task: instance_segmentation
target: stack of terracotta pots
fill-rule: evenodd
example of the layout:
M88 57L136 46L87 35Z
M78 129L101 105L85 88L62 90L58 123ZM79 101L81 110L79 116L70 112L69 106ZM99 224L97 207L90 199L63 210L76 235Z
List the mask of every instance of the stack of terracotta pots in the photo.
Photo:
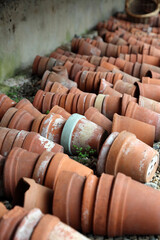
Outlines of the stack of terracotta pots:
M2 203L0 203L0 213L1 211L0 220L0 227L1 239L21 239L25 237L25 239L37 240L48 239L52 240L55 239L60 239L64 240L74 239L87 240L88 238L84 236L70 227L60 221L60 219L54 216L47 214L43 214L40 209L36 208L32 209L29 211L25 209L18 206L15 206L12 210L8 211Z

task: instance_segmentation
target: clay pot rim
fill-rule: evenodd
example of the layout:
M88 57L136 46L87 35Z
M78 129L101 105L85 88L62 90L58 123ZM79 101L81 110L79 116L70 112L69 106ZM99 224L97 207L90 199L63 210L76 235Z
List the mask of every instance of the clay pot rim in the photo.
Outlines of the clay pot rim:
M71 144L72 134L75 127L79 120L83 118L86 119L86 117L82 115L76 113L74 114L73 114L69 117L64 126L62 131L60 143L68 153L72 154L71 148Z

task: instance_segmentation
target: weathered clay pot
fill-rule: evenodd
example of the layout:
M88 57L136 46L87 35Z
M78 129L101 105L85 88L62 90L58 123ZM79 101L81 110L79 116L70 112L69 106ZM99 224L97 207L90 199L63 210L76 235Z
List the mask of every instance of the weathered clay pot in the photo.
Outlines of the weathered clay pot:
M15 189L18 182L21 177L27 177L31 178L32 177L32 173L36 162L39 156L38 154L29 152L23 149L19 148L15 147L17 148L12 149L7 158L4 168L4 185L5 193L7 197L13 197L15 193Z
M107 82L103 77L100 81L99 91L98 92L99 94L103 94L104 91L107 86L108 86L112 88L113 86L114 85L108 82Z
M65 94L68 92L68 88L67 88L61 84L57 82L55 82L54 84L53 82L52 88L51 86L50 92L56 93Z
M160 80L155 78L143 77L142 78L142 83L156 85L160 85Z
M109 213L108 228L108 236L111 237L127 235L152 235L160 233L159 222L159 206L158 202L159 202L160 195L159 191L152 188L144 185L135 181L128 177L120 173L119 172L115 180L111 198ZM152 195L152 198L148 197Z
M0 94L0 121L1 119L5 113L8 109L15 106L16 104L17 103L4 94Z
M102 174L99 180L96 195L94 210L93 225L93 233L96 235L105 235L107 234L108 218L109 205L110 201L112 186L113 181L114 177L110 175L104 174Z
M145 75L145 77L156 78L156 79L160 79L160 73L155 72L151 70L148 70Z
M0 223L0 227L1 239L4 240L4 239L7 240L13 239L13 238L15 231L15 230L18 226L23 218L27 213L27 211L21 207L16 206L11 210L6 213L6 215L5 213L1 219Z
M59 95L60 94L56 94L49 92L47 92L44 97L42 101L42 113L46 114L48 110L49 111L52 107L52 102L55 95Z
M135 134L138 139L149 145L153 147L153 145L155 137L155 126L139 121L135 119L124 116L121 116L115 113L113 118L112 131L113 132L120 132L124 130L125 130L134 134ZM144 133L145 131L145 135Z
M121 106L122 98L118 96L114 96L106 95L103 102L102 109L102 114L104 115L111 120L113 119L114 112L115 113L116 113L120 114L121 110Z
M72 115L67 121L63 129L61 137L61 143L63 147L64 145L65 150L69 152L69 153L76 154L76 150L74 146L82 147L84 149L88 146L96 150L97 154L98 153L103 142L106 136L106 133L104 129L96 124L86 119L85 118L85 117L78 114L72 114ZM87 135L84 133L87 132Z
M12 146L12 148L16 147L20 147L21 148L25 139L29 133L30 132L22 130L17 133L19 134L17 134Z
M41 90L38 90L34 98L33 102L33 106L41 112L42 110L42 105L43 99L46 94L47 93Z
M24 235L26 239L30 239L33 231L34 231L34 229L42 217L43 215L40 209L36 208L35 208L33 209L32 209L26 214L18 226L15 232L13 240L22 239Z
M4 130L5 133L7 131L7 134L6 134L1 147L1 154L6 157L9 153L11 150L17 135L18 135L19 131L15 129L11 129L11 130L8 131L8 130Z
M153 111L149 109L142 107L137 104L133 102L129 102L125 115L125 116L133 118L138 120L155 126L155 139L157 142L160 138L160 128L159 124L160 114Z
M35 117L30 114L30 113L25 110L21 109L18 109L18 110L14 115L9 123L8 127L13 129L22 130L30 131L31 129L32 124L35 118ZM25 122L24 120L25 118Z
M40 126L42 122L46 115L47 114L42 114L41 116L37 118L33 121L31 131L33 132L37 132L38 134L40 127Z
M133 97L132 96L125 93L124 93L122 98L121 109L121 115L123 115L124 117L128 104L130 101L137 102L137 99Z
M44 184L46 173L50 163L55 154L56 153L45 151L44 151L39 157L36 163L35 167L33 171L32 177L36 182L37 183L41 184L42 185Z
M61 107L57 105L55 105L50 111L50 113L60 114L63 118L67 119L72 115L66 111L66 110Z
M5 138L10 130L11 129L0 127L0 154L3 154L1 153L2 149L2 146Z
M105 95L103 94L98 94L95 100L94 106L101 114L102 110L103 102L105 98Z
M136 94L137 96L140 95L145 97L148 98L152 99L156 101L160 101L160 97L159 94L160 90L160 86L158 85L149 84L141 83L135 83L136 87L137 87Z
M27 151L34 152L40 154L44 151L50 151L55 153L61 151L59 152L63 152L63 148L62 146L47 139L39 134L34 132L30 132L25 139L23 143L22 148L26 149Z
M111 133L112 123L109 119L99 112L96 108L92 107L91 107L85 112L84 116L89 120L104 128L108 133L109 134Z
M52 159L49 165L46 175L44 185L52 189L55 185L60 173L63 171L66 171L75 172L81 176L83 176L85 177L93 173L93 170L71 159L67 154L57 153Z
M54 66L52 69L54 72L66 78L68 78L68 74L67 70L65 66Z
M23 109L30 113L32 115L36 118L42 115L41 114L35 107L34 107L30 101L24 98L25 99L23 99L16 104L15 107L18 109Z
M46 66L48 62L49 58L47 57L41 57L41 58L38 64L37 74L40 78L42 76L46 69Z
M84 111L86 111L88 108L93 107L96 99L96 94L89 93L86 98L85 101Z
M43 120L40 126L39 132L41 136L42 136L48 139L49 140L53 141L55 143L60 143L60 141L62 130L66 121L66 119L61 116L62 115L51 113L49 113Z
M85 178L75 173L71 172L61 172L57 180L56 185L54 189L53 206L53 214L60 218L61 220L76 229L79 230L81 229L81 206L82 202L81 201L83 192L83 188L85 180Z
M15 192L14 201L14 205L19 205L23 207L27 210L30 210L34 208L38 208L44 213L51 213L52 211L52 204L53 194L53 190L50 189L46 187L36 183L35 180L29 178L23 177L24 178L20 179L17 185Z
M113 88L114 89L119 92L123 94L125 93L129 95L134 96L135 94L136 86L135 86L132 84L125 82L121 80L118 80L115 84Z
M139 96L138 104L142 107L147 108L160 114L160 103L151 99L141 96Z
M83 41L78 50L78 53L82 55L90 55L88 56L92 55L91 56L93 55L100 56L101 52L99 48L98 50L98 48L93 46L93 45L90 44L85 41Z
M72 109L74 97L74 94L73 93L69 93L68 95L67 93L67 96L65 100L64 108L67 112L72 113Z
M157 151L150 147L148 145L137 139L135 135L131 133L126 131L122 131L113 142L108 154L106 162L105 171L106 173L110 174L115 175L119 172L121 172L129 176L138 181L145 182L147 182L151 180L153 176L154 175L159 163L159 155Z
M8 109L3 116L1 120L0 125L2 127L8 127L9 124L14 115L14 114L19 110L13 107L12 107Z
M41 58L39 55L37 55L34 60L33 62L32 69L32 74L37 74L38 66L39 62Z
M106 161L108 154L108 153L113 142L115 140L119 133L118 132L114 132L110 134L103 144L101 148L100 153L99 153L96 167L97 173L99 176L103 173L105 172L105 167Z
M82 232L84 233L88 233L92 232L92 226L94 210L95 201L97 189L98 183L98 178L94 175L90 174L87 178L85 182L83 193L82 202L81 218L81 222Z
M122 97L122 94L119 92L112 88L107 86L104 91L103 94L108 95L115 96Z

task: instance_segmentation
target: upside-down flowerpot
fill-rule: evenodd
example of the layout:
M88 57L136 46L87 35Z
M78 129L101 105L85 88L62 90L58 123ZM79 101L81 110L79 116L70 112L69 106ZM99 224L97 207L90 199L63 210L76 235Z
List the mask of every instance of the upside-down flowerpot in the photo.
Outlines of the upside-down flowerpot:
M106 134L105 130L101 127L94 123L88 120L83 116L78 114L72 114L72 116L67 120L62 132L61 139L61 143L64 147L66 151L72 154L76 154L76 150L74 146L81 147L82 147L84 151L86 147L91 147L91 148L96 150L97 154L98 153L105 138Z
M107 86L104 91L103 94L108 95L115 96L122 97L122 94L119 92L112 88Z
M93 223L93 233L96 235L103 235L103 236L107 234L108 219L108 215L110 199L111 196L112 186L114 178L113 176L106 174L102 174L99 180L96 195L94 210Z
M108 236L111 237L127 235L151 235L160 234L159 219L159 203L160 195L159 191L138 182L120 173L118 173L114 183L109 212L108 231Z
M35 182L40 184L43 185L44 185L44 183L47 171L50 163L55 154L54 152L46 151L44 151L39 157L34 168L33 172L32 177L35 181Z
M63 118L67 119L72 115L66 111L66 110L61 107L57 105L55 105L50 111L50 113L60 114Z
M103 94L104 91L107 86L111 87L112 89L113 86L114 85L108 82L103 78L101 78L99 88L98 94L99 92L99 94Z
M47 139L39 134L34 132L30 132L25 139L23 143L22 148L26 149L27 151L34 152L40 154L44 151L50 151L55 153L61 151L59 152L63 152L63 148L62 146Z
M8 109L15 106L16 104L17 103L4 94L0 94L0 121L1 119L5 113Z
M94 175L90 174L87 178L85 182L84 187L82 199L82 203L81 218L81 222L82 232L86 234L92 232L92 226L94 210L95 201L97 189L98 183L98 178Z
M82 55L90 55L88 56L92 55L91 56L93 55L100 56L101 52L99 48L98 50L98 48L93 46L93 45L90 44L85 41L83 41L78 50L78 53Z
M23 99L16 104L15 107L16 108L20 109L24 109L25 110L31 114L36 118L42 115L41 114L33 105L32 105L30 101L24 98L25 99Z
M71 159L67 154L57 153L52 159L49 165L46 175L44 185L52 189L55 185L60 173L63 171L68 171L75 172L81 176L83 176L85 177L93 173L93 170Z
M33 132L37 132L38 134L40 127L40 126L42 122L46 115L47 114L41 114L41 116L37 118L33 121L31 131Z
M142 78L142 83L156 85L160 85L160 80L155 78L143 77Z
M135 91L137 92L136 95L138 96L140 95L145 97L148 98L152 99L156 101L160 101L160 96L159 94L160 90L160 86L158 85L151 84L139 83L140 82L136 83L137 90Z
M41 185L36 183L34 179L23 177L24 178L20 179L15 190L14 204L17 205L24 207L26 210L30 210L34 208L39 208L44 214L53 212L52 211L52 204L53 194L53 190Z
M64 171L63 173L62 171L58 178L54 189L53 206L53 214L58 217L60 218L60 220L66 223L77 230L81 230L81 206L82 202L81 201L83 192L83 188L85 180L85 178L73 172L68 172Z
M98 94L95 100L94 107L101 113L102 112L102 108L103 102L105 98L106 95L102 94Z
M3 141L3 143L1 149L1 154L5 157L8 155L11 150L17 135L18 135L19 131L15 129L10 129L6 135L6 136Z
M30 131L31 129L32 124L35 118L35 117L30 114L30 113L25 110L21 109L18 109L18 110L14 115L9 123L8 127L13 129L22 130ZM24 120L25 118L25 122Z
M58 239L65 240L76 239L83 240L87 240L89 239L78 232L67 225L61 222L60 219L52 215L46 214L40 220L36 227L35 227L31 237L31 240L35 240L39 239L40 240L47 239L51 240Z
M160 103L154 100L141 96L139 96L138 104L142 107L147 108L160 114Z
M96 108L92 107L91 107L85 112L84 116L89 120L104 128L108 133L109 134L111 133L112 123L112 121L111 121L97 110Z
M146 73L145 77L155 78L156 79L160 79L160 73L155 72L151 70L148 70Z
M44 118L40 126L39 132L41 136L42 136L55 143L60 143L60 141L62 130L66 121L62 116L58 114L50 113Z
M123 115L124 117L128 104L130 101L137 102L137 99L133 97L132 96L125 93L124 93L122 98L121 109L121 115Z
M160 71L159 67L144 63L141 64L140 74L140 78L144 77L145 75L146 77L146 74L149 70L155 72L157 72L159 75Z
M121 116L115 113L113 118L112 131L113 132L120 132L124 130L125 130L134 134L135 134L138 139L151 146L153 146L154 141L155 137L155 126L145 123L141 121L139 121L135 119L124 116ZM145 135L144 133L145 131Z
M32 209L28 212L27 213L23 218L18 226L15 230L14 237L13 239L15 240L20 239L24 236L25 236L25 239L30 239L35 227L43 216L43 215L40 209L36 208Z
M68 78L68 74L67 69L63 66L54 66L52 69L54 72L66 78Z
M7 197L13 197L15 193L15 189L18 182L21 177L27 177L31 178L32 177L32 173L35 166L35 164L39 156L37 153L35 153L29 152L23 149L17 147L13 149L12 150L8 156L4 167L4 185L5 193Z
M103 102L102 109L102 114L104 115L111 120L113 119L114 112L115 113L116 113L120 114L121 110L121 106L122 98L118 96L114 96L106 95Z
M159 156L158 152L149 146L138 139L137 139L135 135L131 133L126 131L123 131L119 133L119 134L112 144L107 157L105 168L105 172L109 174L115 175L119 172L123 173L129 176L138 181L145 182L147 182L151 180L153 176L154 175L159 163Z
M119 133L118 132L114 132L110 134L103 144L101 148L100 153L99 153L96 167L97 173L99 176L103 173L105 172L105 166L107 157L111 146L114 140L115 140Z
M1 120L0 125L2 127L8 127L9 124L11 120L15 114L15 113L19 110L14 107L12 107L8 109L3 116Z
M157 142L160 138L160 128L159 124L160 118L160 114L151 110L140 106L136 103L132 102L129 102L125 115L125 116L133 118L138 120L155 126L155 139Z
M113 88L114 89L119 92L123 94L125 93L129 95L134 96L135 94L136 87L132 84L125 82L121 80L118 80L115 84Z
M12 210L8 211L6 214L5 213L1 219L0 224L0 231L1 235L0 236L2 240L8 240L13 239L13 238L15 231L15 230L18 226L23 218L27 213L27 210L24 209L18 206L15 206Z

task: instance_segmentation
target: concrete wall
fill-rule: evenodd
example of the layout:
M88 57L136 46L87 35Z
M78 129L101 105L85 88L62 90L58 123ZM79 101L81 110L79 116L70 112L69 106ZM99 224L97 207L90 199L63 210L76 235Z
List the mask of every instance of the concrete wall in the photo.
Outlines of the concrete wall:
M0 3L0 82L1 82L8 77L14 75L15 71L20 68L25 68L31 64L36 54L43 55L48 54L58 46L63 43L69 41L74 35L83 33L94 26L98 21L106 19L111 15L117 11L122 11L124 8L124 0L50 0L5 0L1 0Z

